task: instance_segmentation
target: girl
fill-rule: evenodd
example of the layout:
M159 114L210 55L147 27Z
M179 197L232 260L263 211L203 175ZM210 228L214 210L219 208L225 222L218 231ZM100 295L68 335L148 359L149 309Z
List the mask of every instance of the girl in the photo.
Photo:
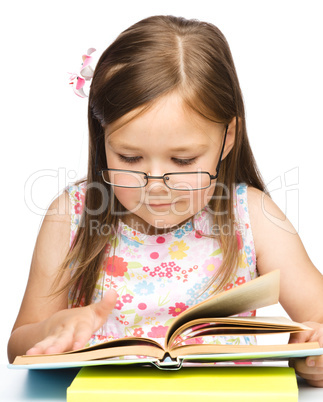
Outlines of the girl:
M89 160L87 177L67 188L51 205L45 217L36 243L25 295L8 344L9 361L17 355L54 353L77 349L104 340L128 336L147 336L162 343L170 321L184 310L215 292L230 289L278 267L281 273L281 303L293 320L304 322L315 330L291 337L291 342L317 340L323 345L323 279L319 271L314 267L293 227L269 197L256 165L247 137L243 100L229 46L221 32L213 24L169 16L156 16L142 20L121 33L101 56L94 73L89 96ZM323 356L296 360L293 364L297 372L315 386L323 386ZM230 339L219 337L215 339L201 339L196 342L253 343L253 339L245 337ZM85 57L83 68L90 71ZM254 310L244 315L255 315Z

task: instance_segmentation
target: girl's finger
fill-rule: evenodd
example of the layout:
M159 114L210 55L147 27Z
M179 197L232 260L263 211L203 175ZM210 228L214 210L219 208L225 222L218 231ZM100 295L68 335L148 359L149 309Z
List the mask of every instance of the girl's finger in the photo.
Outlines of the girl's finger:
M84 347L91 337L92 333L91 328L88 324L83 323L79 323L75 329L73 340L73 342L71 346L71 350L75 350L80 349Z
M32 355L41 354L45 354L46 349L50 346L52 345L54 336L50 336L35 344L33 347L26 351L26 355Z
M115 290L112 289L107 291L104 295L104 296L100 302L93 304L89 306L95 314L94 330L92 331L94 332L100 328L106 320L109 314L110 314L114 307L116 303L118 296L118 295Z
M57 335L51 337L52 342L51 343L47 345L46 349L44 351L45 354L49 354L62 353L71 349L71 347L73 340L73 334L74 330L73 327L69 327L71 328L66 328Z
M310 356L306 358L306 365L309 367L314 367L317 369L321 369L323 374L323 355L319 356Z
M314 387L316 387L323 388L323 380L307 380L308 384Z
M289 343L302 343L306 342L310 340L312 334L311 331L305 331L303 332L299 332L290 334Z
M58 332L57 334L46 337L45 339L39 342L26 352L26 354L50 354L61 353L70 349L73 339L73 334L74 330L73 327L66 328L65 328Z

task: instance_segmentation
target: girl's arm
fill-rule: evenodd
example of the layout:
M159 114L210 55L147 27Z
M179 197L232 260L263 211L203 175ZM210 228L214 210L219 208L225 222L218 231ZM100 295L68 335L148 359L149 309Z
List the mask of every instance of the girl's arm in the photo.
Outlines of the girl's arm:
M51 296L53 283L58 272L59 267L63 261L69 248L70 228L70 203L68 194L65 192L51 204L43 221L36 243L31 264L29 277L24 297L8 343L8 357L10 362L14 361L15 356L24 354L55 353L78 348L83 346L94 332L102 326L116 301L116 294L109 294L100 302L83 308L67 309L67 292L55 297ZM59 286L69 279L70 272L66 272Z
M248 200L250 221L253 234L257 259L257 268L260 275L275 269L280 269L281 276L280 295L280 303L292 319L299 322L306 321L311 321L323 323L323 277L313 264L308 256L299 236L287 218L270 198L260 191L254 188L248 188Z
M8 357L11 362L16 355L26 354L24 353L37 342L44 338L44 330L43 321L51 316L58 311L67 308L67 295L66 293L54 298L49 297L52 284L57 274L58 267L62 262L68 250L70 231L69 199L68 195L65 191L61 196L56 199L50 206L45 216L35 244L30 270L29 277L24 296L8 345ZM67 275L62 279L67 280Z
M315 330L292 336L291 341L318 341L323 348L323 276L312 263L295 229L283 213L271 199L262 192L254 188L248 188L248 200L250 221L253 234L257 259L257 268L260 275L279 268L281 274L280 297L280 302L293 321L304 322ZM298 359L293 363L297 373L305 378L312 385L323 387L323 356L319 357L310 357L306 359ZM315 367L311 365L314 360Z

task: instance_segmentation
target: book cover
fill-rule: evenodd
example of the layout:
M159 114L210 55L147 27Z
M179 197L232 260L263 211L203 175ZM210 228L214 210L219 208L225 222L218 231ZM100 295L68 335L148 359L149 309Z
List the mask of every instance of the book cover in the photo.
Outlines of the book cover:
M141 402L145 400L153 400L157 402L173 401L198 402L246 401L250 402L255 401L296 402L298 398L298 390L295 372L292 368L286 367L185 367L177 371L162 371L149 367L137 367L133 366L115 367L100 366L102 367L83 367L67 390L67 402L79 402L124 401Z

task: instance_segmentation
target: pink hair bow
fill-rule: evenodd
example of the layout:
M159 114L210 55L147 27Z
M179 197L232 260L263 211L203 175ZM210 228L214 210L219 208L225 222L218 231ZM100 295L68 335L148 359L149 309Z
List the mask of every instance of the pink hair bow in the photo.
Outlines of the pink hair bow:
M90 81L92 79L94 70L93 69L90 65L93 59L91 55L97 49L93 48L89 48L86 54L82 56L83 62L80 69L78 73L68 73L72 75L70 75L70 80L69 84L72 85L73 90L75 94L83 98L88 97L88 96L84 91L83 87L84 87L86 81Z

